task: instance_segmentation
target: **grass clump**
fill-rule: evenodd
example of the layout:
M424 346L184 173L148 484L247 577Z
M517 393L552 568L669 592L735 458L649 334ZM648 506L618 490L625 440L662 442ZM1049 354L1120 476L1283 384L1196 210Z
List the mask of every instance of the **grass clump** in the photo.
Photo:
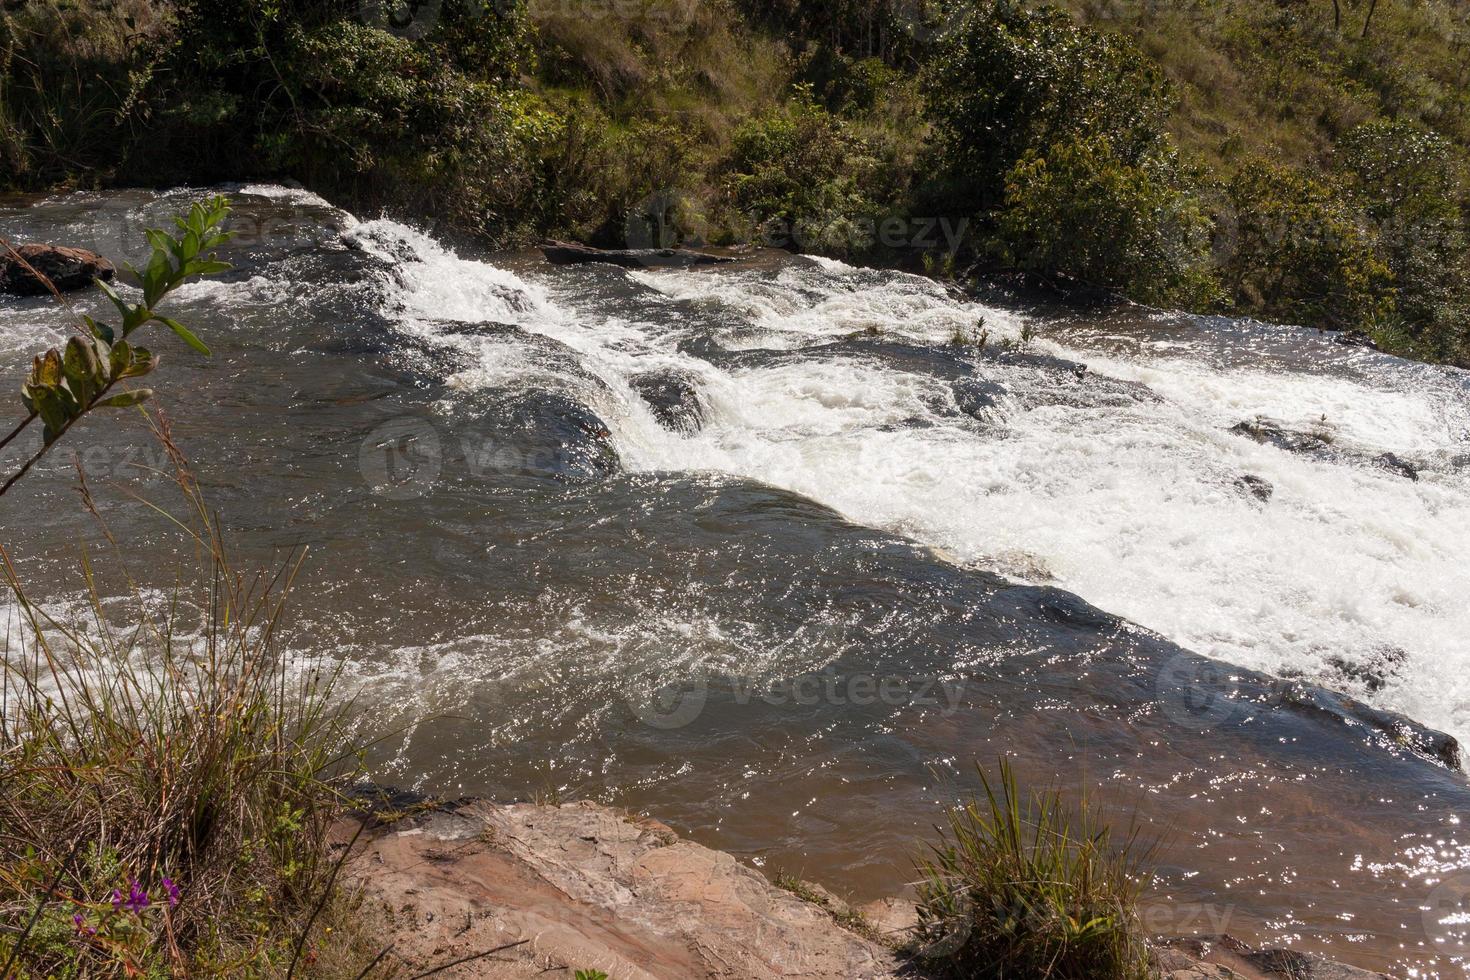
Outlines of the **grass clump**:
M296 562L273 575L238 575L176 450L168 442L193 511L184 526L197 550L201 586L158 603L135 586L122 624L86 560L81 567L86 599L80 614L61 616L31 601L9 556L0 548L13 611L5 627L0 712L0 973L7 977L159 976L355 976L371 957L354 954L346 896L339 888L328 828L340 810L338 789L351 768L341 709L332 706L332 672L292 670L278 638Z
M1136 830L1119 842L1086 799L1076 810L1069 809L1055 791L1023 798L1009 763L1001 762L998 782L979 771L984 795L951 810L940 840L918 864L919 955L948 975L960 977L1023 977L1047 980L1142 980L1149 976L1149 956L1136 911L1151 850L1140 846Z

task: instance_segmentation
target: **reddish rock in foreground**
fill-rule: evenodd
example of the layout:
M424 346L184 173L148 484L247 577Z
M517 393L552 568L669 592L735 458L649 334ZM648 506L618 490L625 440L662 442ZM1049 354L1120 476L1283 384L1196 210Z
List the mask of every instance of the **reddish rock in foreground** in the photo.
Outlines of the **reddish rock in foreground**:
M0 251L0 293L19 295L45 295L51 291L36 274L46 277L61 293L91 287L96 279L111 281L117 272L113 264L98 254L84 249L53 245L32 244L19 246L15 251L24 261L19 260L7 250Z
M571 980L576 970L599 970L615 980L875 980L926 975L899 953L917 920L912 903L892 898L854 910L821 888L802 881L787 892L731 856L682 839L664 824L589 802L551 806L474 801L449 806L409 805L414 814L364 832L345 870L371 904L385 909L392 955L421 971L469 958L435 976L495 980ZM1383 976L1289 949L1257 950L1227 935L1159 940L1152 944L1154 973L1162 980L1378 980ZM335 829L340 842L352 837L359 824L345 821Z
M449 811L431 812L367 833L348 869L369 898L388 907L395 953L420 970L523 940L523 944L436 974L448 978L569 978L575 970L601 970L617 980L697 980L705 977L820 980L879 980L907 975L895 952L839 926L829 913L777 887L730 855L683 840L663 824L590 803L544 806L476 801Z

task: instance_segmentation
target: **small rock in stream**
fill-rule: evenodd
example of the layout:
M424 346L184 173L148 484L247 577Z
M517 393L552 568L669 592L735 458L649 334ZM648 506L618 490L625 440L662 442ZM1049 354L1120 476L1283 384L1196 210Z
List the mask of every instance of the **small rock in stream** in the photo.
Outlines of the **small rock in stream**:
M1244 475L1235 480L1235 486L1240 490L1253 496L1262 502L1268 502L1274 494L1274 486L1264 478L1253 475Z
M8 253L0 253L0 293L7 292L15 295L38 296L50 293L50 289L35 273L45 276L61 293L90 287L96 280L111 281L117 273L112 263L96 253L84 249L52 245L32 244L19 246L15 251L23 261Z
M703 426L705 419L705 409L694 386L688 379L672 373L657 373L637 377L631 380L631 385L649 406L658 422L666 429L687 434L698 432Z

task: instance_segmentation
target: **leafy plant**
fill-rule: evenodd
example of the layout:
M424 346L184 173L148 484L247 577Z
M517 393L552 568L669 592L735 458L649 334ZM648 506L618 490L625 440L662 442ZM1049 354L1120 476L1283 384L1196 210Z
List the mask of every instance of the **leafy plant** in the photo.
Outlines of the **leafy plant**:
M150 388L135 388L112 393L121 383L153 373L160 360L150 351L128 341L141 327L157 322L168 328L193 349L208 357L209 349L184 325L158 311L160 301L191 278L227 271L230 265L217 259L213 250L231 237L220 228L230 211L227 198L217 197L192 205L187 215L176 219L179 235L170 235L160 230L148 230L147 235L153 253L142 271L129 267L142 292L142 302L129 304L109 284L97 281L122 317L116 327L87 316L80 317L88 335L71 337L62 349L51 349L36 357L21 389L21 399L29 415L1 442L2 449L38 417L43 424L43 445L0 488L2 496L82 418L96 409L138 406L154 394Z
M1136 911L1150 851L1140 847L1136 830L1116 844L1111 831L1086 800L1073 812L1055 791L1023 798L1010 765L1002 760L998 782L979 769L984 796L951 810L940 840L918 862L919 955L950 976L970 978L1026 977L1041 980L1145 980L1149 975L1148 954Z
M1241 169L1227 189L1233 221L1233 245L1221 269L1223 282L1236 303L1244 308L1309 326L1331 329L1371 329L1395 312L1392 272L1381 255L1374 232L1337 183L1288 168L1255 161Z
M1119 157L1109 137L1098 135L1028 152L1007 175L1005 206L997 221L1002 253L1015 265L1049 274L1061 274L1097 286L1116 289L1144 302L1207 306L1216 292L1206 262L1212 225L1196 198L1178 185L1182 183L1171 159L1157 159L1134 165Z
M1168 151L1166 124L1173 99L1168 81L1128 39L1077 24L1064 12L1052 7L1031 8L1005 0L990 0L975 5L927 64L923 76L930 117L936 126L945 167L953 173L965 199L984 209L995 205L1004 193L1006 174L1029 152L1103 135L1123 166L1134 166Z

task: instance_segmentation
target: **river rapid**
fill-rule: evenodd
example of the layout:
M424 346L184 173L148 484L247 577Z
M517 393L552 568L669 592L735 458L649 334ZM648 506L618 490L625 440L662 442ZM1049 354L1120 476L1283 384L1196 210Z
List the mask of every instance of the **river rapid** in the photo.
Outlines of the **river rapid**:
M974 765L1009 755L1026 785L1089 793L1163 842L1146 925L1159 934L1231 932L1409 976L1463 976L1470 917L1470 789L1439 732L1470 736L1470 373L1391 358L1307 329L1128 309L1090 314L967 298L925 278L764 251L713 269L551 267L537 254L482 254L390 220L360 220L299 189L236 186L234 272L182 289L169 311L214 347L207 361L161 334L160 402L244 559L268 564L293 547L310 547L288 638L294 656L338 663L378 744L370 761L377 781L437 794L600 799L649 812L704 843L866 901L901 890L942 806L976 786ZM98 535L74 492L76 459L144 586L165 594L183 544L134 494L169 502L161 455L140 423L119 415L116 433L94 422L0 502L0 539L40 598L63 612L80 597L75 555ZM0 234L136 259L143 235L202 192L80 194L0 204ZM32 354L66 338L69 318L52 300L0 298L0 380L13 392ZM77 294L79 312L107 313L101 295Z

